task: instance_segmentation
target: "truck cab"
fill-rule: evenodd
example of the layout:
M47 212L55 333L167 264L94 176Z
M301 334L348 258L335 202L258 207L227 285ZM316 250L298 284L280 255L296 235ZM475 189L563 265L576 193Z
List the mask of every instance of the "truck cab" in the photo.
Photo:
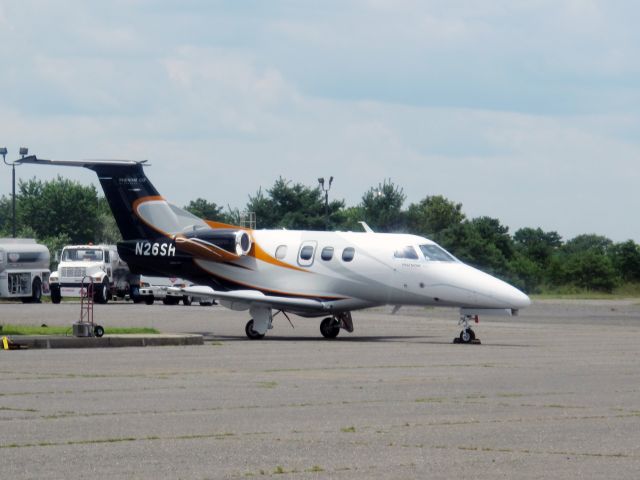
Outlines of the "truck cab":
M86 294L85 290L92 282L94 299L98 303L106 303L115 296L121 296L130 295L133 285L137 286L136 276L131 274L126 263L120 259L115 245L72 245L63 247L57 271L52 273L50 278L52 303L59 303L63 297L80 297Z

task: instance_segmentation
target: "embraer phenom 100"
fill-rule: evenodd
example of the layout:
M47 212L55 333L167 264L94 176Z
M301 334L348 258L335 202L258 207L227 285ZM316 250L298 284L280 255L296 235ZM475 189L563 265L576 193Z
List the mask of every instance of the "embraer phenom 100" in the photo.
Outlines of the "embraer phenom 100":
M167 202L154 187L143 172L144 161L55 161L28 156L15 162L85 167L96 172L123 238L117 250L135 274L185 277L199 286L183 288L185 294L216 299L222 305L234 310L249 310L251 318L246 325L245 332L250 339L261 339L272 326L273 312L310 317L325 317L319 325L323 337L334 339L342 329L353 332L352 311L382 305L393 305L395 310L404 305L459 307L462 329L458 341L468 343L475 340L475 334L468 324L479 315L511 315L530 304L528 296L508 284L461 262L432 241L415 235L375 233L364 224L366 231L361 233L275 230L254 230L202 219Z

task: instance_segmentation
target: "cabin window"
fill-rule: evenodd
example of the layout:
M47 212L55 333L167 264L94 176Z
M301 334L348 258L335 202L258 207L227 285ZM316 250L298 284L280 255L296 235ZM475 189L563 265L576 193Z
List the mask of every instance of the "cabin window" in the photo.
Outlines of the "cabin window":
M287 253L287 246L285 245L281 245L277 247L275 254L276 258L281 260L285 258Z
M105 250L104 254L106 263L110 263L110 252L107 250Z
M303 260L309 260L312 258L314 249L312 245L305 245L307 246L303 246L300 252L300 258Z
M397 258L411 259L418 260L419 258L417 253L414 247L412 246L406 246L403 248L397 249L394 253L394 257Z
M351 247L348 247L343 250L342 255L342 260L346 262L349 262L353 260L355 253L355 249Z
M304 241L300 247L298 254L298 263L300 266L307 267L313 265L315 252L317 245L317 241Z
M322 249L321 256L322 260L326 261L330 261L333 257L334 249L333 247L327 246Z
M420 248L426 259L430 261L435 261L454 262L457 260L453 256L439 246L435 244L427 244L425 245L420 245Z

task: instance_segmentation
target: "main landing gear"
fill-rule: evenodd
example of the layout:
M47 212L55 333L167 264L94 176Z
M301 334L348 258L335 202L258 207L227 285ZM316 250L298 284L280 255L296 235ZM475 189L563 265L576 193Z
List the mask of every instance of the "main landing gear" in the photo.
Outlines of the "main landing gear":
M478 315L461 315L458 324L462 326L463 328L458 337L454 337L453 343L476 344L481 344L480 340L476 338L475 333L469 325L470 319L478 323Z
M350 312L344 312L332 317L327 317L323 319L320 325L320 331L323 336L328 339L332 339L337 337L341 329L344 329L350 333L354 331L352 318Z
M271 310L264 307L253 307L251 310L252 317L247 323L245 327L245 332L247 337L252 340L263 339L268 329L272 328L272 319ZM352 318L350 312L344 312L334 316L324 318L320 324L320 331L323 337L329 339L336 338L342 329L351 333L354 331ZM280 311L288 320L291 321L284 311Z
M265 334L264 333L260 334L254 330L254 320L252 319L247 322L247 323L245 327L245 332L248 338L254 340L258 340L264 338Z

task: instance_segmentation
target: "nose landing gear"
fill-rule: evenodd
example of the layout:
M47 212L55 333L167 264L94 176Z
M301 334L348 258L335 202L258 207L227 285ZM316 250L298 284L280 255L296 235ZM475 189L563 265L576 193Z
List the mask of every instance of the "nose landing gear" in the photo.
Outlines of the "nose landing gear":
M478 324L478 315L461 315L458 324L462 326L463 328L458 337L453 338L453 343L474 344L481 344L480 340L476 338L475 333L469 325L470 320L474 320Z

